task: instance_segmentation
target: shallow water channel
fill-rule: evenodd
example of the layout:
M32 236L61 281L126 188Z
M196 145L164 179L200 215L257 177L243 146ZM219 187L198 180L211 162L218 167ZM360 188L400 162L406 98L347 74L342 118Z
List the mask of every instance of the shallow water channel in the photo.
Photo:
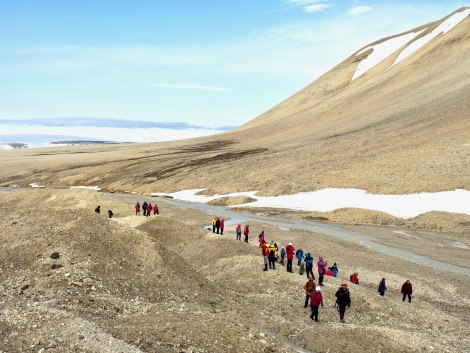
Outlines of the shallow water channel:
M255 214L234 211L222 206L217 206L201 203L164 198L153 197L155 198L183 209L194 209L217 215L225 218L225 226L240 223L248 223L251 221L256 221L277 226L283 230L299 229L331 236L366 247L374 251L403 260L443 271L449 272L462 275L470 276L470 269L436 260L410 251L381 244L376 242L371 238L363 234L332 225L307 220L287 219L263 216Z

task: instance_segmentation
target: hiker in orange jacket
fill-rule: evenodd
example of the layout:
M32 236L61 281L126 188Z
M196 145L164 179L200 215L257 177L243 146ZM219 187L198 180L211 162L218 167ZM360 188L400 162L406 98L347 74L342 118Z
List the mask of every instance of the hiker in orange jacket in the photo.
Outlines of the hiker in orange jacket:
M304 307L306 308L313 293L315 291L316 285L314 281L313 276L309 276L309 278L307 282L305 283L303 287L305 291L306 296L305 299Z

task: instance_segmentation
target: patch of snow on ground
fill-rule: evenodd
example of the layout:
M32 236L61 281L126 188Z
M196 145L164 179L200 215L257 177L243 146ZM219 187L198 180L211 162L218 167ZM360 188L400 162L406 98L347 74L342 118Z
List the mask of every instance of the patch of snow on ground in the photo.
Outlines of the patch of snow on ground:
M175 199L183 200L202 203L206 203L219 198L226 197L231 197L242 196L251 197L255 199L259 199L259 197L255 196L257 192L256 191L244 192L233 193L221 195L216 194L211 196L205 195L195 195L199 192L205 189L191 189L189 190L184 190L167 195L171 196ZM151 196L159 196L162 194L156 193L152 193Z
M468 16L470 15L470 8L463 11L455 14L450 17L442 23L435 29L430 33L414 41L401 52L397 58L392 66L396 64L404 59L419 49L434 38L440 34L445 34L453 28L460 22Z
M194 195L203 189L185 190L170 194L175 199L203 203L222 197L239 196L246 196L257 200L244 205L235 205L229 207L241 207L245 206L254 207L283 208L304 211L328 212L343 208L357 208L380 211L401 218L411 218L427 212L436 211L455 213L470 214L470 191L459 189L451 191L432 193L421 193L401 195L393 195L371 194L363 190L355 189L328 188L312 192L299 193L293 195L271 196L256 196L256 192L242 192L230 194L209 196Z
M100 190L102 189L97 186L71 186L70 189L78 188L89 189L98 191L102 191Z
M358 55L361 53L370 49L374 49L372 53L368 55L368 57L364 59L359 63L352 78L353 81L362 75L389 56L404 45L421 33L422 31L414 32L408 33L398 37L396 37L372 46L370 46L361 51Z

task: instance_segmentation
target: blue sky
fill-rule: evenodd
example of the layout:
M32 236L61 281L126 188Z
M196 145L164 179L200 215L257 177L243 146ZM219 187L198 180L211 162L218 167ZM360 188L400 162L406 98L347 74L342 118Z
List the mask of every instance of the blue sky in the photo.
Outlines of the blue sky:
M10 120L54 118L64 121L79 118L145 121L181 128L186 126L222 129L241 125L271 108L307 85L362 47L383 37L400 33L429 22L437 20L470 3L459 1L436 1L262 0L188 1L28 0L0 0L0 120Z

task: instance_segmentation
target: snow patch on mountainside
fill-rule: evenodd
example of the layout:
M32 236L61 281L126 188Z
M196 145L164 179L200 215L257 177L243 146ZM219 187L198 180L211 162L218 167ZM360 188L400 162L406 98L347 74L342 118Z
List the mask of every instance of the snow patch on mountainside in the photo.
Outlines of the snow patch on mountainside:
M407 43L420 34L423 30L421 31L408 33L398 37L393 38L375 45L366 47L366 48L357 54L358 55L370 49L373 49L373 51L368 57L361 61L357 67L355 72L352 78L354 80L366 73L369 70L389 56L394 52L405 45Z
M442 23L434 30L430 33L420 38L413 42L402 51L397 58L392 66L396 64L410 55L419 49L434 38L440 34L445 34L453 28L470 14L470 8L463 11L455 14L450 17Z
M440 34L444 34L448 32L468 16L470 15L470 8L466 8L465 10L454 14L444 21L435 29L430 33L416 40L412 41L415 38L426 29L416 32L411 32L365 48L356 54L356 57L368 50L373 49L372 53L369 55L359 63L352 78L354 80L361 76L376 65L404 46L411 41L400 53L392 66L409 56L434 38Z

